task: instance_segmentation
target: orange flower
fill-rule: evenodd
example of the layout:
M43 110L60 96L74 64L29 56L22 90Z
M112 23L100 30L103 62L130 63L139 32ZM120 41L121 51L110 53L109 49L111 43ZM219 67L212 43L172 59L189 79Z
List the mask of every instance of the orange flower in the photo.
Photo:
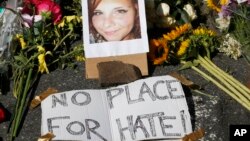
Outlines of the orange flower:
M150 40L150 49L149 58L152 60L154 65L158 65L164 63L167 59L169 51L169 48L167 46L167 40L163 38L159 38L161 39L154 39ZM157 54L161 54L160 57L158 57L159 55Z

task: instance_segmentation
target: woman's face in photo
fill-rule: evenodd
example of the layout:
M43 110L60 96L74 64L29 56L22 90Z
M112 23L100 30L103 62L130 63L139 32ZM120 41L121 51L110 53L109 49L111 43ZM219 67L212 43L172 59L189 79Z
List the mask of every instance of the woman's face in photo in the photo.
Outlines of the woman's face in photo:
M99 4L94 10L93 14L92 21L94 27L97 31L100 34L108 41L117 41L130 39L132 35L129 34L133 28L135 20L136 12L135 4L131 2L133 1L131 0L102 0Z

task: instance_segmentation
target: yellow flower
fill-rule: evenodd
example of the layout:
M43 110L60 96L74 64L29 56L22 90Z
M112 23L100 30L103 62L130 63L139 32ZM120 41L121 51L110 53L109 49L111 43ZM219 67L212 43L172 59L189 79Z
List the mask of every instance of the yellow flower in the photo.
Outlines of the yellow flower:
M212 9L218 12L218 14L221 10L221 8L220 8L214 4L213 0L207 0L207 6Z
M39 45L36 47L38 48L38 52L41 53L45 53L45 50L43 46Z
M45 60L45 56L46 56L44 47L43 47L39 45L37 46L39 54L38 56L38 60L39 64L38 72L45 73L43 72L49 73L49 71L47 67L46 61Z
M220 5L227 5L229 2L229 0L220 0Z
M205 35L214 36L217 34L213 31L205 28L200 27L198 28L194 30L193 29L193 34L196 35Z
M151 60L152 60L154 65L158 65L163 63L168 60L169 49L167 45L166 39L162 38L158 39L154 39L150 40L150 51L149 56ZM157 54L162 54L160 55L162 56L158 57L159 55Z
M191 26L189 25L191 24L186 23L188 24L185 24L181 26L177 27L169 33L167 34L163 34L163 37L167 40L169 41L174 40L189 30Z
M182 41L180 46L177 52L177 56L179 57L183 56L186 52L188 47L189 47L190 41L190 39L185 39L187 40Z
M49 73L45 59L45 54L39 54L38 57L39 66L38 71L42 73L47 72L45 73Z
M16 37L18 39L22 49L24 49L28 46L26 46L26 42L24 40L23 35L19 34L17 34Z
M62 21L61 19L61 21L58 25L58 27L64 27L65 25L65 21L66 23L75 22L80 23L81 21L81 17L74 15L70 15L72 16L64 16Z
M84 61L85 61L85 59L83 55L79 55L75 57L76 61L81 61L79 62Z

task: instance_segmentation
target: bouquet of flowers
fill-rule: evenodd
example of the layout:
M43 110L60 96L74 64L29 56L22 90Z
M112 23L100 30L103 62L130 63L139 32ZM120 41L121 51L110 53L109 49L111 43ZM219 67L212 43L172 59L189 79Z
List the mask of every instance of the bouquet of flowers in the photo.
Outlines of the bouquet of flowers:
M220 3L216 5L214 1L212 0L207 0L207 5L209 9L216 12L217 16L215 20L216 26L220 31L224 37L222 40L224 41L221 46L220 45L219 51L224 53L232 58L236 59L243 55L248 62L249 64L250 62L250 43L248 40L250 36L250 5L250 1L248 0L226 0L220 1Z
M214 31L206 27L201 25L197 27L193 26L192 22L187 22L186 24L182 24L169 29L171 31L166 31L161 37L157 38L151 39L150 44L150 51L149 56L154 65L159 65L165 63L170 63L170 64L178 62L183 64L182 69L191 68L203 77L213 83L238 102L247 109L250 110L250 90L245 86L226 72L222 70L213 63L210 58L212 53L214 53L218 49L220 45L223 45L221 38L225 38L220 36ZM198 64L206 70L205 72L198 68ZM225 1L221 1L222 5L226 3ZM213 9L220 11L220 8L215 8ZM208 0L208 5L211 4Z
M12 44L10 47L10 65L12 70L13 88L13 94L16 98L16 106L14 115L11 123L10 132L12 141L17 136L20 125L24 117L24 114L27 109L31 97L35 87L34 86L37 82L41 74L45 73L45 74L57 68L64 68L67 66L72 65L72 63L77 57L79 60L79 56L83 56L83 48L82 44L74 46L71 45L80 37L81 33L82 26L81 21L81 15L63 15L62 8L59 4L52 0L23 0L23 7L19 7L17 11L11 10L16 14L22 30L13 36Z

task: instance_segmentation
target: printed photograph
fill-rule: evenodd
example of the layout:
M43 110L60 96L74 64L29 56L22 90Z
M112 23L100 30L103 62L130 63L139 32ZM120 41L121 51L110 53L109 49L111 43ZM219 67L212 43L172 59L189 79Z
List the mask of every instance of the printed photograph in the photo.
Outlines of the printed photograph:
M146 53L149 51L147 31L146 21L145 6L144 1L134 0L89 0L85 1L82 1L84 7L82 11L84 19L83 22L83 34L85 53L85 58L94 58L103 57L118 56L134 54Z
M90 39L90 43L96 43L114 41L130 40L135 39L141 38L140 22L139 15L138 4L138 0L90 0L88 1L89 21Z

